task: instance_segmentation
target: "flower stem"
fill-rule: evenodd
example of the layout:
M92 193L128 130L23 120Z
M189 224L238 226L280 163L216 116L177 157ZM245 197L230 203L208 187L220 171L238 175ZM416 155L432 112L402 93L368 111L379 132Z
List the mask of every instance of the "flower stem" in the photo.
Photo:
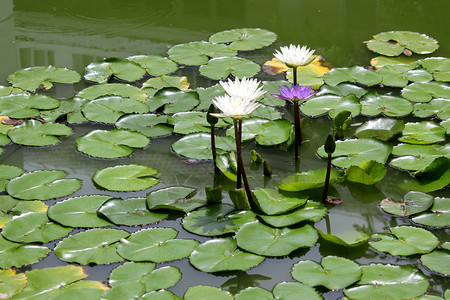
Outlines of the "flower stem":
M296 85L297 85L297 67L293 67L293 84Z
M216 175L219 174L220 171L218 167L217 168L216 159L217 154L216 153L215 136L215 127L213 123L211 126L211 147L213 160L214 172Z
M325 203L328 195L328 190L330 177L331 167L331 162L332 154L330 153L328 154L327 167L327 171L326 175L324 188L322 198L322 202Z
M299 147L302 143L302 135L300 119L299 104L299 102L298 99L294 100L294 134L295 154L296 160L299 156Z
M236 189L242 188L241 187L241 178L242 178L249 203L250 202L251 204L252 200L252 194L249 185L244 166L242 156L241 142L242 124L242 120L240 119L238 120L234 120L235 132L236 141L237 161L237 178Z

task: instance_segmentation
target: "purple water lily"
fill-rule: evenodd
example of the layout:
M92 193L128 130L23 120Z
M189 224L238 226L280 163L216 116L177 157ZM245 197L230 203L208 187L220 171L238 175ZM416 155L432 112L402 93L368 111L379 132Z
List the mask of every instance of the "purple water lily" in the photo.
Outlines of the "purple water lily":
M283 87L279 87L280 94L271 94L271 95L284 100L296 101L299 100L305 100L315 95L318 92L314 92L310 86L306 86L302 85L292 84L291 87L290 87L286 85Z

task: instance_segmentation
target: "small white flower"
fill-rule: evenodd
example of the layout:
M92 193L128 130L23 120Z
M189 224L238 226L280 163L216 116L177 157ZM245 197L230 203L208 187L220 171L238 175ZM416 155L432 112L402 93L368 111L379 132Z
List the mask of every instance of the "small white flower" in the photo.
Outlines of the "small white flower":
M305 46L302 47L299 45L296 46L291 44L289 47L285 46L280 48L281 52L277 50L274 56L289 67L295 68L301 66L305 66L309 64L314 59L312 56L315 51L310 49Z
M257 102L253 99L245 98L243 99L242 97L234 95L234 96L226 94L226 95L219 96L215 97L212 101L215 106L223 112L220 114L211 114L218 117L230 117L234 119L240 119L250 114L258 108L261 104Z
M248 79L244 76L240 82L237 76L234 81L228 78L228 82L220 81L220 84L224 89L227 94L233 97L239 97L243 99L255 100L263 96L267 91L263 91L262 87L259 87L260 82L255 79Z

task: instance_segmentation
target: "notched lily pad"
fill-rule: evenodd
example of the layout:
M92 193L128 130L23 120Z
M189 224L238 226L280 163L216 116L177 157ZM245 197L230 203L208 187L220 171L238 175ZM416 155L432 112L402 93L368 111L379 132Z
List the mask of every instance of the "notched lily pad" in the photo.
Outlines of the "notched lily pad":
M326 168L322 168L324 169L311 170L304 172L297 173L293 175L290 175L283 180L278 186L279 189L292 192L323 187L324 185L326 173ZM331 169L330 178L330 182L335 182L340 176L339 172L335 169Z
M153 76L159 76L168 74L174 72L178 68L176 63L169 59L165 57L158 55L138 55L132 56L127 58L127 60L131 61L139 65L146 70L147 73Z
M418 117L423 118L429 117L435 115L442 120L446 120L450 119L450 99L441 98L437 98L427 103L414 103L414 109L413 114Z
M190 84L188 81L187 77L183 76L161 76L159 77L155 77L151 78L143 83L142 88L147 91L150 89L154 90L154 93L159 90L165 88L176 88L180 90L186 90L189 88Z
M115 124L118 129L127 129L138 132L148 137L155 137L168 135L172 133L173 127L167 123L168 118L164 115L154 114L141 114L137 115L128 115L121 118Z
M447 277L450 273L450 251L443 249L441 250L435 250L432 252L421 256L421 260L422 264L432 271L437 272Z
M158 170L148 166L131 164L132 165L120 165L99 170L97 170L93 177L93 181L100 186L108 190L117 191L137 191L146 189L158 183Z
M8 135L14 143L22 145L35 146L45 146L57 144L61 140L59 140L58 136L66 136L72 134L72 128L63 124L55 123L42 123L36 120L28 120L8 131Z
M375 92L368 92L361 101L361 114L369 116L375 116L381 113L389 117L397 117L407 115L413 111L413 104L409 101L401 97L386 95L380 95Z
M37 262L41 259L47 256L47 255L51 250L47 247L41 245L33 244L27 244L12 242L7 240L2 236L0 234L0 267L5 269L13 267L21 267L25 265L32 264Z
M40 110L48 110L57 108L61 103L56 99L45 95L35 94L30 95L28 94L12 94L10 95L0 97L0 115L5 115L11 118L19 119L24 118L29 118L36 117L40 115Z
M327 210L323 204L319 202L308 200L308 202L303 206L291 212L280 214L282 215L271 215L267 216L263 215L258 215L262 220L271 226L276 227L281 227L290 226L304 221L311 222L316 222L323 218L327 214Z
M433 82L415 82L410 84L402 89L401 94L404 98L414 102L428 102L435 98L443 98L450 99L450 87L447 83L437 82L431 81Z
M357 247L362 245L368 242L370 236L361 231L349 230L331 234L332 233L325 233L320 230L319 231L320 236L325 240L331 243L344 247Z
M93 81L99 83L107 83L111 76L115 75L114 76L120 79L127 81L135 81L140 79L146 74L146 70L136 63L133 62L126 59L118 58L107 58L102 61L91 63L85 68L85 72L84 77L86 80Z
M197 133L195 134L191 134L184 137L172 144L172 149L176 154L187 157L201 160L212 159L211 138L209 134L201 133ZM217 136L216 139L216 149L218 155L225 154L226 152L235 150L235 142L233 138L229 137Z
M321 295L312 287L308 285L298 282L281 282L276 285L273 290L273 294L275 297L275 299L289 299L294 295L298 296L299 294L303 298L313 300L319 300L323 299Z
M423 122L409 123L405 124L405 127L402 132L402 135L399 139L399 141L412 144L431 144L439 142L445 141L445 129L440 126L432 121L421 121Z
M433 76L436 81L442 81L446 82L450 81L450 60L449 58L439 57L430 57L419 61L422 66L433 75Z
M275 215L282 214L288 211L296 208L306 203L307 198L288 197L280 193L274 189L265 188L263 189L257 189L253 192L255 196L255 202L258 206L265 214L270 215Z
M403 197L403 201L396 202L388 198L381 201L380 206L382 210L388 213L395 215L402 216L402 217L407 216L413 215L424 211L428 209L433 203L434 197L425 193L414 191L410 191Z
M360 66L354 66L347 68L334 68L332 69L324 75L324 82L332 86L335 86L340 83L345 82L359 83L364 85L371 86L381 83L382 77L377 73L366 69Z
M196 107L200 103L199 98L197 93L191 90L187 91L181 91L177 89L171 88L165 88L160 90L152 97L147 100L146 103L149 108L153 112L163 107L163 112L166 114L172 114L180 112L188 111Z
M76 96L88 100L93 100L101 97L108 96L118 96L124 98L128 98L143 102L148 98L148 95L142 90L134 86L127 84L113 83L109 83L111 84L94 85L84 89L80 91Z
M210 36L209 41L212 43L224 43L228 44L228 48L234 50L252 50L257 49L271 45L275 41L278 36L274 33L265 29L255 28L242 28L238 29L235 29L218 32Z
M355 95L351 94L343 97L332 95L324 95L312 98L304 103L300 108L301 112L307 115L316 117L328 113L331 118L335 118L338 114L344 111L350 111L353 117L357 115L361 112L361 105L359 101Z
M199 69L200 74L206 77L217 80L223 80L231 75L238 78L247 77L247 78L252 77L258 73L261 69L259 65L247 59L239 57L216 57L218 58L213 58L206 63L202 65Z
M436 40L426 35L415 32L405 31L391 31L387 32L384 32L374 35L372 39L366 42L367 47L371 50L377 53L388 56L397 56L404 52L409 56L408 50L418 54L428 54L434 52L439 46Z
M356 129L355 136L358 138L366 138L371 137L379 139L385 141L387 141L404 130L404 121L390 118L378 118L380 119L370 120L366 122Z
M271 121L266 119L256 118L250 118L243 121L242 124L242 141L248 141L254 138L259 145L265 146L269 146L278 145L288 141L291 136L292 130L292 124L288 121L284 119ZM227 129L226 135L230 136L234 136L234 126Z
M370 160L370 161L365 162L358 166L350 166L346 171L345 176L346 180L367 185L372 185L383 179L387 171L386 167L381 163L374 161Z
M206 200L195 198L194 197L198 190L194 188L184 187L169 187L153 191L147 194L147 204L149 209L167 209L180 211L184 212L188 212L206 204Z
M439 197L435 198L432 206L429 210L417 215L412 218L412 221L418 224L433 227L446 227L450 226L450 198L444 198Z
M24 90L30 91L34 91L38 88L42 86L46 90L52 88L54 82L59 83L66 83L70 84L78 82L82 77L75 71L64 68L49 66L39 66L37 67L32 67L20 70L16 72L8 77L8 81L15 87L20 88Z
M61 101L59 107L55 109L47 111L41 111L41 117L45 120L49 122L55 122L56 120L65 116L68 123L73 124L83 123L88 121L82 113L81 110L82 105L88 100L76 97Z
M188 65L202 65L207 63L210 58L226 56L235 56L238 51L230 49L226 46L221 44L214 44L209 42L201 41L191 42L189 43L176 45L169 49L168 52L169 58L181 64Z

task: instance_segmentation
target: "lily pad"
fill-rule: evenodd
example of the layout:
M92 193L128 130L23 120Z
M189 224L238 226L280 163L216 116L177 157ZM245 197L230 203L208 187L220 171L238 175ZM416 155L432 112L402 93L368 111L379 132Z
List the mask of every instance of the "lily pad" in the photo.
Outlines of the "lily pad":
M361 114L369 116L375 116L381 113L389 117L395 117L407 115L413 111L413 104L409 101L401 97L385 95L380 95L374 92L370 92L364 96L364 97L361 101Z
M241 250L237 248L236 240L229 238L224 238L222 239L215 239L209 240L197 246L189 257L190 263L196 268L204 272L215 272L237 270L245 271L261 263L265 258L261 256L249 253Z
M424 229L410 226L397 226L399 227L389 228L392 234L384 233L373 234L371 239L380 239L377 241L373 241L369 242L370 246L379 251L387 252L393 255L408 255L430 253L439 243L438 238L432 233Z
M393 137L403 131L404 127L404 120L398 120L390 118L378 118L380 119L370 120L365 123L356 129L355 136L358 138L366 138L371 137L386 141L390 140Z
M118 129L127 129L138 132L148 137L152 137L163 136L171 134L173 130L173 127L167 123L167 116L163 115L153 114L140 114L138 115L128 115L121 118L115 124Z
M387 171L386 167L381 163L374 161L370 160L361 164L360 166L350 166L346 171L345 176L346 180L367 185L372 185L383 179Z
M217 80L223 80L227 78L231 75L238 78L247 77L252 77L258 73L261 69L259 65L247 59L239 57L216 57L218 58L213 58L206 63L202 65L199 69L200 74L206 77Z
M4 238L0 234L0 267L4 269L15 267L21 267L25 265L32 264L37 262L41 259L47 256L47 255L51 250L47 247L41 245L33 244L29 244L17 243L9 241Z
M5 165L0 165L0 192L4 191L9 179L12 179L21 175L24 173L24 170L15 166Z
M72 134L72 130L70 127L63 124L55 123L42 123L36 120L28 120L23 123L15 127L8 131L8 136L14 143L22 145L35 146L43 146L54 145L60 141L58 136L64 136Z
M133 233L130 237L121 240L121 241L117 246L117 253L124 258L133 261L139 261L164 262L176 260L189 256L198 243L197 241L189 239L175 239L178 233L175 229L159 227L155 228L146 229Z
M186 212L188 212L206 204L206 200L199 199L193 198L197 192L197 189L193 188L185 187L169 187L153 191L147 194L147 204L149 209L168 209Z
M32 67L20 70L9 76L8 80L14 87L29 91L34 91L41 86L47 90L53 87L53 82L62 83L66 83L71 84L80 81L81 77L77 72L64 68L49 66L40 66L36 67Z
M404 87L409 83L409 79L407 78L405 73L413 68L415 66L404 64L399 64L395 65L384 65L375 72L383 77L381 83L386 86L397 87Z
M248 141L254 138L259 145L265 146L269 146L281 144L287 141L291 136L292 126L290 122L284 119L271 121L265 119L255 118L250 118L242 122L242 141ZM234 136L234 125L227 130L226 134L229 136Z
M439 46L436 40L426 35L415 32L405 31L391 31L387 32L384 32L374 35L372 39L366 42L367 47L371 50L377 53L388 56L398 56L406 50L409 50L418 54L428 54L434 52Z
M434 197L425 193L414 191L410 191L403 197L403 201L399 202L396 202L388 198L381 201L380 206L382 210L388 213L395 215L402 216L402 217L407 216L413 215L424 211L431 207L434 201Z
M12 269L8 269L6 270L0 270L0 294L3 297L8 298L12 297L21 291L25 286L27 281L26 277L24 273L19 273Z
M190 287L189 287L184 295L184 299L187 300L207 299L228 300L232 300L233 296L227 291L221 290L220 288L209 286L192 286Z
M320 265L312 260L300 261L293 266L291 274L293 278L310 286L324 286L329 289L332 290L342 289L352 284L360 279L361 275L361 269L358 264L350 260L340 257L332 256L323 257Z
M322 168L324 169L311 170L304 172L297 173L293 175L290 175L283 180L278 186L279 189L292 192L324 187L326 172L326 168ZM331 169L330 178L330 182L335 182L340 176L339 172L335 169Z
M0 115L5 115L11 118L27 118L36 117L40 115L40 110L48 110L53 109L58 107L60 103L57 99L48 96L37 94L30 95L26 94L10 94L12 95L4 96L0 97Z
M325 83L330 85L335 86L340 83L345 82L359 83L364 85L371 86L381 83L382 79L380 75L375 72L366 69L360 66L354 66L347 68L334 68L332 69L324 75L324 79Z
M200 104L195 108L198 110L208 110L208 109L212 103L212 99L216 97L217 96L222 95L226 92L225 91L220 84L216 84L214 85L206 88L200 87L194 90L199 94Z
M433 78L434 77L436 81L443 81L447 82L450 81L450 60L449 58L439 57L431 57L420 60L420 64L428 71L433 74Z
M218 32L210 36L209 41L212 43L224 43L228 44L228 48L234 50L253 50L268 46L272 44L276 40L277 36L276 34L270 31L264 29L256 28L241 28L239 29L235 29Z
M343 97L332 95L326 95L315 97L310 100L306 101L300 108L301 112L307 115L316 117L328 113L331 118L335 118L337 115L343 111L350 111L353 117L357 115L361 112L361 105L359 101L355 95L351 94Z
M271 228L257 221L255 221L243 225L236 233L236 240L239 247L253 253L266 256L284 256L299 248L306 247L312 247L316 243L318 238L317 231L309 224L295 229L283 228Z
M211 125L207 122L206 113L198 111L191 111L187 112L181 112L175 114L169 118L169 123L175 126L173 129L174 133L183 134L188 134L198 132L204 132L208 133L211 132ZM225 127L229 125L222 120L224 119L219 119L217 123L214 126L217 128Z
M365 95L368 91L365 89L356 85L352 84L344 83L342 83L335 86L328 85L324 85L320 87L316 96L326 95L328 94L342 96L347 96L351 94L352 94L359 98Z
M54 122L61 117L66 116L67 123L74 124L82 123L88 121L84 116L81 111L81 107L87 100L80 98L75 98L61 101L59 107L55 109L47 111L41 111L41 117L45 120L49 122Z
M172 144L172 149L176 154L187 157L201 160L212 159L211 138L209 134L201 133L197 133L195 134L191 134L184 137ZM229 151L235 150L235 142L233 138L228 137L216 136L216 146L217 154L223 154Z
M92 100L106 96L118 96L124 98L128 98L143 102L148 98L148 95L142 90L134 86L127 84L113 83L109 83L111 84L94 85L84 89L79 92L76 96L88 100Z
M127 58L127 60L131 61L139 65L146 70L147 73L153 76L159 76L168 74L173 72L177 70L177 64L171 60L165 57L158 55L138 55L132 56Z
M435 115L442 120L450 119L450 99L437 98L427 103L418 103L414 104L414 109L413 114L418 117L423 118L429 117Z
M18 94L27 93L27 92L19 88L15 88L10 86L4 86L0 85L0 96L4 96L12 94Z
M14 217L22 214L28 212L42 212L47 213L48 207L44 202L40 201L25 201L19 200L7 195L0 195L0 229L10 220Z
M350 139L336 142L336 147L335 151L332 155L332 164L338 167L344 168L348 168L353 165L359 166L364 162L371 160L384 164L387 160L392 150L392 146L375 139L367 138L361 139ZM327 157L323 145L316 151L319 156L324 158Z
M395 65L402 64L411 65L411 70L419 65L418 60L420 59L416 57L406 56L391 57L385 56L377 56L379 57L372 58L370 62L371 65L377 69L378 69L386 65Z
M405 124L405 128L402 132L402 135L399 139L399 141L408 143L413 144L432 144L438 142L445 141L445 129L440 126L432 121L423 121L421 122L413 123L409 123Z
M116 243L121 239L128 237L129 233L123 230L111 229L91 229L70 236L64 239L55 246L54 253L60 259L69 262L76 262L80 264L87 265L91 263L98 264L108 264L123 261L123 258L116 253Z
M403 97L411 101L416 102L428 102L435 98L443 98L450 99L450 87L448 84L439 82L414 82L407 86L402 89L401 93Z
M275 299L293 299L293 297L297 297L300 295L306 299L313 300L319 300L323 299L322 297L314 288L302 283L298 282L281 282L274 287L273 292Z
M64 179L67 175L64 171L50 170L37 170L37 171L26 173L20 176L10 180L6 187L6 191L12 196L24 200L47 200L61 197L69 195L82 187L79 179Z
M327 210L323 204L319 202L308 200L308 202L303 206L291 212L286 213L279 215L270 215L272 216L258 215L262 220L271 226L276 227L282 227L289 226L305 221L316 222L323 218L327 214Z
M169 58L181 64L188 65L202 65L207 63L209 59L215 57L230 56L234 56L237 54L236 50L230 50L227 46L220 44L214 44L209 42L201 41L196 42L191 42L189 43L176 45L169 49L168 52Z
M49 218L56 222L65 226L74 227L100 227L113 225L110 222L97 216L97 210L107 201L112 198L105 195L86 195L78 197L72 198L56 203L49 207L48 214Z
M396 145L398 146L393 147L392 154L398 156L397 158L393 158L390 162L391 165L400 169L417 171L418 170L423 170L433 162L437 158L442 157L446 157L450 158L450 145L437 145L439 144L431 145L420 145L400 144Z
M256 189L254 192L255 198L255 202L258 206L265 214L270 215L275 215L282 214L288 211L296 208L306 203L307 198L287 197L280 193L274 189L265 188L263 189Z
M370 236L361 231L349 230L339 232L333 234L329 233L325 233L320 230L319 231L320 236L325 240L331 243L344 247L357 247L362 245L368 242Z
M433 160L426 168L415 173L415 180L409 183L412 189L424 192L430 192L439 190L444 188L450 184L450 158L440 157Z
M83 136L77 138L76 141L78 151L95 157L106 158L116 158L128 156L133 152L133 148L143 148L148 145L150 139L139 133L126 130L114 129L110 131L104 130L94 130L89 132Z
M99 214L113 223L117 225L135 226L138 225L152 224L160 221L166 218L168 215L164 213L160 213L150 212L147 208L147 202L146 198L130 198L125 200L119 199L111 199L106 202L102 205L98 211L98 215Z
M164 88L176 88L180 90L184 90L188 89L190 85L186 76L167 76L163 75L165 76L155 77L151 78L143 83L142 88L146 90L147 91L150 89L157 91Z
M126 59L118 58L107 58L102 61L91 63L85 68L85 72L84 77L87 80L99 83L107 83L110 77L114 75L116 77L123 80L132 82L140 79L146 74L146 70L136 63L133 62Z
M273 300L274 298L273 294L267 290L259 287L249 287L247 288L242 290L237 294L235 296L235 300L251 300L255 299L262 300Z
M216 236L236 232L243 224L257 220L256 219L256 215L250 211L235 211L234 206L227 204L216 204L203 207L189 213L183 218L182 225L185 230L203 236Z
M450 273L450 254L448 250L435 250L432 252L421 256L421 260L422 264L431 270L435 272L437 272L444 275L444 276L448 276Z
M433 227L446 227L450 226L450 198L444 198L436 197L431 208L431 209L413 217L412 221L418 224Z
M158 172L157 170L148 166L131 164L133 165L119 165L99 170L97 170L93 177L93 181L100 186L108 190L117 191L137 191L146 189L158 183L158 177L157 179Z
M189 111L195 107L199 104L199 100L197 92L192 91L181 91L177 89L170 88L166 88L159 91L152 97L147 100L146 103L152 112L156 111L160 107L164 106L163 112L166 114L172 114L185 111Z

